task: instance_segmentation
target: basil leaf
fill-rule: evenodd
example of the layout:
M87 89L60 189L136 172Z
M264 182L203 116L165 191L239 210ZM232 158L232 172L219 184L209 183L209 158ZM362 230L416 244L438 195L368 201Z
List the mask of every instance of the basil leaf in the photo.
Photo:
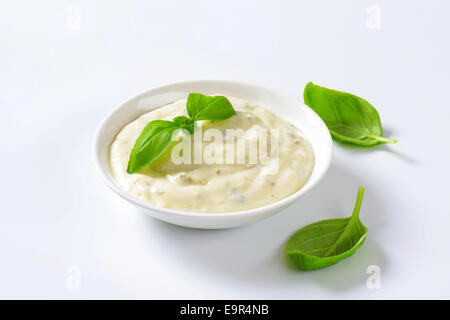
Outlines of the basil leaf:
M331 134L335 140L366 146L376 145L382 143L394 143L398 140L382 137L382 127L379 115L376 109L366 100L351 94L321 87L309 82L304 89L304 98L305 104L312 108L323 120L329 129Z
M348 218L323 220L312 224L305 227L296 232L286 243L285 251L300 268L306 270L311 270L318 269L330 266L352 255L363 243L366 237L368 230L359 219L359 214L364 192L364 188L360 187L358 193L357 199L352 216Z
M184 116L179 116L172 119L174 123L178 125L179 127L179 128L187 130L191 135L194 131L194 121Z
M158 158L169 146L171 142L173 132L179 128L179 125L173 122L164 120L154 120L147 124L137 139L130 155L127 170L128 173L135 173L142 169Z
M235 111L227 98L223 96L207 96L197 93L190 93L188 97L187 104L187 110L188 114L192 120L224 120L229 118L235 114Z
M127 172L131 174L139 171L160 157L167 149L171 143L173 133L178 129L187 130L190 134L194 133L195 123L196 120L224 120L229 118L236 113L228 99L222 96L206 96L196 93L192 93L188 95L187 110L190 117L180 116L173 118L173 121L159 120L151 121L143 130L137 139L131 152L127 168Z
M173 117L172 121L177 124L184 125L182 124L192 123L192 120L187 117L183 116L178 116L174 118Z

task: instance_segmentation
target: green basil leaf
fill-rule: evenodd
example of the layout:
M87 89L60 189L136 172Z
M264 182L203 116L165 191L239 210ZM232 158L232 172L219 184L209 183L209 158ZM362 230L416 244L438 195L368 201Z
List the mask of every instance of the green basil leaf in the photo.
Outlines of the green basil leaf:
M187 110L188 114L192 120L224 120L229 118L235 114L235 111L227 98L223 96L207 96L197 93L190 93L188 97L187 104Z
M360 187L352 216L348 218L323 220L312 224L305 227L296 232L286 243L285 251L299 267L304 270L311 270L318 269L330 266L352 255L363 243L366 237L368 230L359 219L359 214L364 192L364 188Z
M173 118L173 121L159 120L151 121L143 130L137 139L131 152L127 168L127 172L131 174L139 171L160 157L167 149L171 143L173 133L178 129L187 130L190 134L194 133L195 125L195 121L200 120L224 120L229 118L236 113L228 99L222 96L206 96L196 93L191 93L188 98L187 105L187 110L190 117L180 116Z
M335 140L366 146L375 145L382 143L394 143L398 140L382 137L383 133L379 115L376 109L366 100L351 94L322 87L309 82L304 89L304 98L305 104L312 108L323 120L329 129L331 134Z
M179 127L179 128L187 130L191 135L194 131L194 121L184 116L179 116L172 119L174 123L178 125Z
M189 123L192 123L192 120L185 116L178 116L174 118L173 117L172 121L177 124L181 125Z
M128 173L135 173L142 169L158 158L169 146L171 142L173 132L179 128L179 125L173 122L164 120L154 120L147 124L137 139L130 155L127 170Z

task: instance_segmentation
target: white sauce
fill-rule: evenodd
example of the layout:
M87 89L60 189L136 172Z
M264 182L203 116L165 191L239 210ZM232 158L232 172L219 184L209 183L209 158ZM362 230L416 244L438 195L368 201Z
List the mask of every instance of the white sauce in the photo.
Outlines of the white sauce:
M232 118L222 121L204 121L198 123L204 132L207 128L219 129L225 134L225 130L231 128L241 128L246 132L240 139L258 139L254 132L262 128L279 130L278 156L278 171L274 174L269 169L276 161L271 158L267 162L255 164L183 164L177 165L172 162L170 149L159 159L139 174L127 174L126 169L131 150L142 129L152 120L170 120L177 116L186 115L186 100L180 100L145 114L122 129L112 143L110 151L110 165L115 180L125 191L140 199L161 207L186 211L212 213L240 211L267 205L287 197L302 188L310 176L314 166L314 155L310 143L301 136L299 129L267 110L240 99L227 97L237 112ZM203 150L207 147L208 143L203 142ZM225 143L221 147L225 150Z

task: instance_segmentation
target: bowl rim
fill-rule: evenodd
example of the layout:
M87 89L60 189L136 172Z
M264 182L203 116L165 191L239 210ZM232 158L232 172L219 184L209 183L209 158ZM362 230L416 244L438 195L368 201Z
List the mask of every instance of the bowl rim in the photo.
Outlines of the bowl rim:
M111 175L101 162L99 153L100 137L104 127L112 116L132 100L141 98L154 92L175 86L180 86L194 84L210 83L247 86L270 93L276 93L271 90L261 86L240 81L220 80L191 80L174 82L154 87L143 91L126 99L116 106L105 116L96 129L92 145L92 150L95 166L101 177L108 187L124 199L141 207L146 209L169 214L174 216L202 218L206 219L229 218L239 216L252 216L279 208L283 208L305 194L320 182L330 167L333 152L331 135L322 119L318 116L316 112L300 102L300 107L306 107L318 123L325 128L328 133L327 138L327 143L328 155L323 169L309 185L303 187L287 197L260 207L240 211L222 212L195 212L172 209L157 206L132 196L118 186ZM311 177L309 177L306 183L310 181ZM122 128L127 124L125 122L121 128ZM120 129L118 128L116 135Z

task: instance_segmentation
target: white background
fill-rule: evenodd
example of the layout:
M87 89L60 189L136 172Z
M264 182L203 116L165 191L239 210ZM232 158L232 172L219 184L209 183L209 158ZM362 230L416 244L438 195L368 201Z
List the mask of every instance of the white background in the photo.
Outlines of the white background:
M291 299L314 298L450 298L449 129L450 90L449 1L358 0L350 1L193 1L3 1L0 5L0 104L1 108L0 191L0 298L244 298ZM115 195L102 183L93 166L91 145L96 126L116 105L137 93L162 84L195 79L238 80L257 84L300 99L307 81L357 94L369 100L380 112L386 136L399 139L399 143L371 148L355 148L335 143L331 169L318 187L278 215L248 227L218 231L204 231L176 227L153 219ZM294 231L316 220L350 215L359 184L367 188L360 219L370 228L367 240L355 255L330 268L311 272L296 271L284 256L283 247L286 240ZM375 264L381 269L381 289L368 290L366 268ZM379 26L370 18L378 8L380 13ZM79 289L73 276L81 275Z

